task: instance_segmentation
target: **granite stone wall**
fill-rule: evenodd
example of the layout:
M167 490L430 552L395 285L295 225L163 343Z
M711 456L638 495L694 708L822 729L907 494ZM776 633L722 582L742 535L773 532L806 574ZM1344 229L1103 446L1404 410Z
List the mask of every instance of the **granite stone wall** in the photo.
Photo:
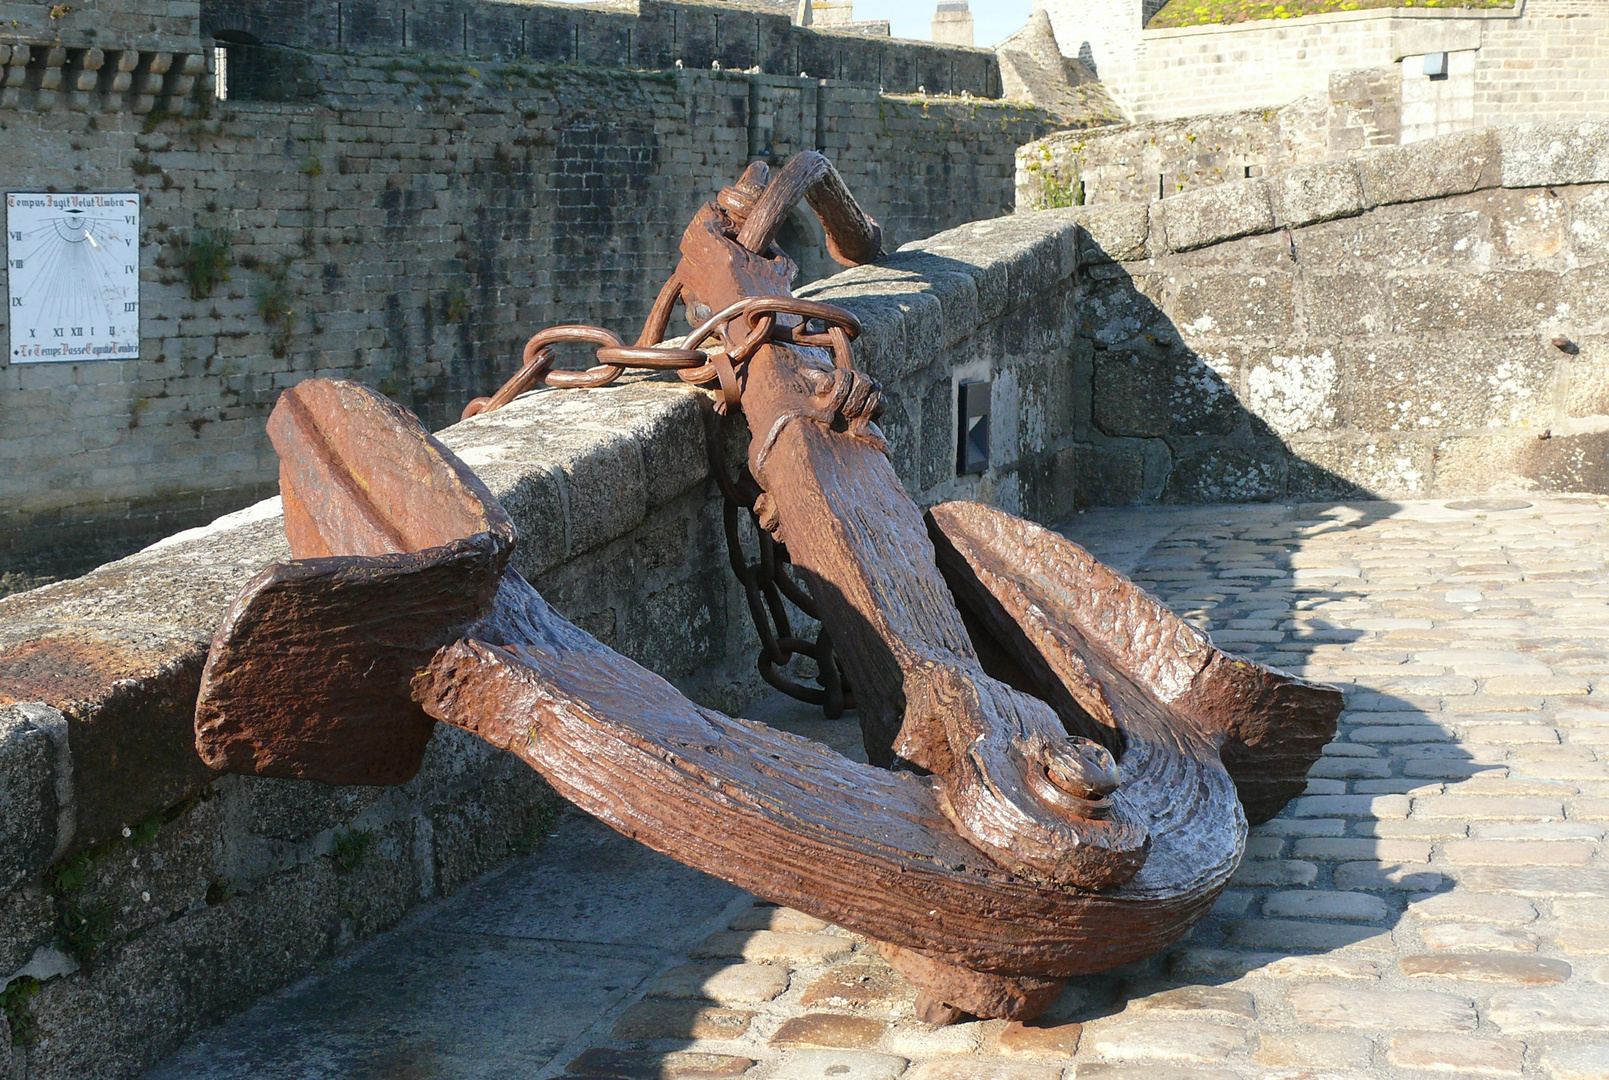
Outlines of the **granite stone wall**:
M1609 491L1609 402L1600 390L1608 354L1602 279L1609 265L1603 240L1609 195L1609 124L1583 122L1532 125L1442 138L1206 188L1151 204L1084 210L1111 262L1091 265L1078 316L1091 352L1077 385L1088 390L1088 412L1079 429L1079 498L1092 503L1207 502L1344 497L1416 498L1507 491Z
M384 391L439 428L514 370L525 338L547 324L592 321L633 337L658 287L674 268L680 233L696 208L758 156L779 162L800 149L824 149L894 244L1011 208L1014 148L1048 130L1042 112L986 97L993 55L800 31L755 13L644 1L637 13L560 5L225 5L146 19L102 9L69 12L58 27L0 27L0 151L8 190L139 191L142 200L140 358L77 364L0 364L0 555L12 559L131 546L273 494L275 465L261 428L279 389L313 373L343 373ZM832 271L813 220L801 212L782 234L808 279ZM807 54L798 67L730 52L775 31ZM937 91L972 86L974 98L893 94L907 83ZM215 39L219 32L229 97L214 101ZM506 48L513 12L523 19L524 50ZM554 41L569 41L572 55L547 54ZM620 39L624 53L586 45Z

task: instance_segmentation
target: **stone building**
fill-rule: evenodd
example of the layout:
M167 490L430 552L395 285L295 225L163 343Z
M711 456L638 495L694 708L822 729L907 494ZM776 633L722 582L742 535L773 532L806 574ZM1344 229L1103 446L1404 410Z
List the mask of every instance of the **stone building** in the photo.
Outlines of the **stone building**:
M1306 96L1327 93L1334 74L1362 70L1389 73L1400 108L1401 139L1406 142L1475 127L1609 113L1609 76L1602 61L1609 52L1609 6L1598 0L1516 0L1511 7L1484 9L1395 8L1345 11L1303 17L1172 28L1146 26L1165 0L1042 0L1065 52L1081 59L1096 73L1128 119L1138 122L1280 107Z

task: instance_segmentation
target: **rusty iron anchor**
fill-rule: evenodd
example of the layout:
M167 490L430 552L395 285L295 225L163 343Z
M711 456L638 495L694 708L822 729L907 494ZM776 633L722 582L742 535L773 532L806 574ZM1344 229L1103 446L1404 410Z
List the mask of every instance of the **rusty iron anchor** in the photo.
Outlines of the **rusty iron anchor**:
M634 347L592 327L539 333L510 384L468 411L498 406L534 385L599 385L635 365L718 384L716 411L745 413L752 435L745 473L720 479L730 502L750 507L772 552L803 579L789 587L824 626L820 642L767 640L761 669L794 651L817 656L829 709L852 693L872 765L860 765L810 741L697 706L661 679L567 623L507 564L516 539L511 521L471 472L402 409L353 383L312 379L284 392L268 427L280 455L286 530L295 559L260 573L233 604L214 639L197 708L197 748L219 770L347 783L402 783L417 770L436 720L456 725L520 756L581 809L677 860L877 940L886 959L922 989L918 1015L934 1023L969 1014L1027 1020L1054 998L1066 979L1150 956L1181 936L1207 911L1239 865L1249 821L1269 819L1296 793L1335 728L1341 694L1223 652L1129 581L1051 531L977 503L944 503L923 516L897 481L875 422L879 389L851 364L852 315L791 297L792 264L772 243L781 221L803 197L819 212L839 262L869 262L881 238L821 155L798 154L774 177L759 165L697 213L682 240L683 258ZM552 371L552 344L563 339L599 343L599 368L587 373ZM678 346L659 344L678 300L698 328Z

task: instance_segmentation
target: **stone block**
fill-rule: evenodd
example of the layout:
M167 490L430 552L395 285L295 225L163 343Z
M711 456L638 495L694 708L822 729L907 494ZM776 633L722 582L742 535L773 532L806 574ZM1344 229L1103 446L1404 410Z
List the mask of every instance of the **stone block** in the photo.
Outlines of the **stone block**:
M52 944L56 939L58 930L56 905L52 897L35 886L15 889L0 896L0 984L6 980L32 957L37 949Z
M1449 136L1368 153L1357 159L1366 206L1370 207L1444 197L1498 185L1499 151L1497 137L1486 131Z
M1374 989L1365 990L1321 984L1312 984L1292 989L1287 998L1298 1023L1333 1028L1393 1029L1402 1027L1406 1017L1413 1027L1426 1031L1471 1032L1477 1027L1474 1005L1466 997L1431 991L1394 991Z
M1596 1042L1583 1045L1562 1046L1548 1049L1542 1057L1542 1064L1551 1080L1600 1080L1609 1074L1609 1042Z
M1557 351L1533 335L1475 337L1451 334L1435 345L1384 340L1342 345L1339 353L1343 386L1340 407L1343 422L1358 429L1372 431L1505 430L1546 426L1553 416Z
M1602 120L1578 120L1528 124L1498 129L1496 139L1501 148L1502 185L1512 188L1578 184L1609 181L1609 123Z
M833 1050L796 1050L786 1055L770 1074L773 1080L895 1080L905 1071L908 1061L903 1057L852 1050L837 1049Z
M1117 204L1057 212L1076 220L1086 235L1081 237L1080 256L1084 264L1137 261L1145 257L1149 235L1150 210L1146 204L1131 205Z
M1266 1066L1348 1070L1366 1068L1373 1047L1368 1039L1359 1036L1322 1031L1284 1034L1262 1040L1253 1057L1258 1063Z
M499 755L499 760L475 779L472 797L460 790L454 797L432 802L426 809L433 894L448 895L516 855L538 848L544 837L537 831L550 822L552 811L561 801L538 773L507 755Z
M1270 231L1276 226L1268 185L1260 178L1222 184L1183 194L1153 204L1153 216L1161 223L1167 251L1181 252L1252 234Z
M273 841L302 842L348 821L381 799L385 789L358 787L335 787L310 781L253 777L242 777L232 782L232 789L238 792L242 826L250 835Z
M1199 337L1287 339L1294 329L1293 289L1291 275L1287 273L1224 271L1185 275L1173 289L1165 310L1187 341Z
M1521 1076L1524 1067L1525 1045L1516 1041L1460 1035L1430 1034L1406 1034L1393 1037L1387 1055L1389 1062L1400 1068L1461 1076Z
M1096 349L1116 347L1140 340L1149 343L1178 340L1179 332L1162 309L1162 278L1155 276L1132 277L1122 266L1109 266L1108 273L1091 279L1082 289L1077 308L1078 329L1093 342Z
M770 1046L784 1048L838 1048L863 1050L875 1045L888 1029L887 1022L875 1018L829 1013L806 1013L787 1018L770 1038Z
M1264 917L1228 923L1228 943L1236 947L1265 950L1272 949L1316 949L1331 950L1351 946L1378 951L1388 951L1392 947L1389 932L1383 933L1377 927L1269 918Z
M203 904L213 883L224 883L225 867L222 837L225 802L208 792L191 802L136 824L125 837L86 852L76 863L78 883L57 887L65 915L64 924L82 940L75 950L86 959L102 941L133 938L157 924L179 916Z
M1211 352L1204 356L1184 348L1164 349L1154 348L1142 350L1101 350L1094 355L1092 422L1107 436L1139 438L1178 435L1228 435L1241 424L1242 409L1233 389L1239 378L1231 359L1214 364Z
M621 652L654 671L672 679L717 661L724 655L725 604L722 579L706 576L702 579L678 581L659 591L635 597L625 612L620 634L615 646Z
M848 1008L874 1013L893 1013L914 1002L917 990L885 962L874 956L857 956L819 976L806 988L800 1000L802 1007Z
M58 840L58 739L65 741L65 725L58 711L36 703L0 707L0 892L8 892L20 883L38 877L51 862Z
M1247 1047L1247 1034L1243 1029L1231 1026L1187 1021L1163 1020L1148 1016L1142 1019L1124 1019L1085 1026L1081 1041L1085 1049L1109 1060L1159 1059L1164 1061L1207 1062L1221 1061Z
M1609 357L1609 339L1597 335L1572 341L1579 353L1564 360L1563 382L1566 395L1565 407L1567 415L1572 418L1585 418L1609 415L1609 367L1604 363Z
M1275 449L1245 449L1225 445L1181 454L1177 457L1163 492L1162 501L1169 503L1259 502L1277 499L1284 493L1287 465L1283 456Z
M1119 439L1092 445L1080 444L1074 448L1078 505L1113 506L1133 505L1157 499L1161 493L1171 466L1171 455L1165 442L1160 439Z
M980 326L978 286L974 276L945 256L907 247L878 263L879 269L904 286L887 295L915 292L925 293L938 302L940 322L939 342L947 347L971 335ZM924 351L911 358L912 362L933 358ZM881 283L885 279L880 275L866 278L868 284ZM891 372L889 378L900 373Z
M1394 278L1390 284L1389 305L1393 329L1408 333L1438 330L1495 335L1523 334L1542 324L1554 313L1560 294L1559 277L1543 270L1478 276L1449 273Z
M623 1041L674 1039L701 1039L726 1040L742 1038L755 1014L750 1011L724 1008L693 1000L667 1000L650 998L633 1004L617 1020L612 1030L612 1038Z
M1263 904L1263 914L1272 917L1309 917L1323 919L1365 922L1380 922L1386 919L1389 909L1379 897L1357 892L1333 892L1321 890L1297 890L1273 893Z
M612 1080L678 1080L683 1077L693 1080L711 1080L718 1077L739 1077L754 1065L753 1060L745 1057L694 1051L674 1051L664 1052L619 1050L593 1046L567 1065L566 1074L590 1077L606 1077Z
M1472 19L1442 19L1434 20L1400 19L1391 23L1391 59L1399 61L1406 57L1418 57L1435 52L1453 52L1479 50L1482 46L1482 22Z
M1609 490L1609 473L1605 469L1604 449L1609 446L1609 435L1595 432L1585 434L1533 439L1520 444L1522 448L1513 463L1513 468L1520 476L1533 480L1540 490L1552 492L1600 492Z
M1198 1066L1178 1066L1147 1063L1141 1064L1128 1064L1113 1062L1092 1061L1078 1064L1074 1075L1077 1080L1240 1080L1241 1074L1231 1069L1205 1068Z
M789 986L789 975L787 969L771 964L738 963L723 965L689 965L673 969L660 976L649 993L657 997L705 999L722 1005L759 1003L772 1000Z
M1025 1061L953 1060L930 1061L918 1065L905 1074L903 1080L1062 1080L1063 1068L1058 1065L1035 1065Z
M1245 991L1227 987L1205 986L1183 986L1131 999L1125 1011L1132 1013L1170 1012L1193 1013L1216 1013L1228 1017L1255 1019L1257 1015L1254 997Z
M837 935L766 931L741 932L723 931L712 935L693 950L692 956L716 958L738 957L755 962L791 962L797 964L816 964L825 963L847 956L854 948L854 940Z
M1501 925L1522 925L1534 921L1537 916L1536 908L1526 900L1512 896L1461 891L1418 898L1410 903L1408 911L1422 920L1490 923Z
M1343 160L1309 165L1287 171L1270 181L1275 201L1275 216L1277 224L1295 227L1361 214L1365 205L1361 179L1355 162Z
M1531 985L1552 985L1566 981L1571 975L1571 966L1564 961L1521 955L1444 953L1406 956L1399 960L1399 967L1405 976Z
M1393 435L1373 435L1361 438L1293 442L1292 449L1305 465L1292 468L1292 494L1320 498L1323 494L1366 493L1370 498L1421 497L1429 490L1432 477L1432 459L1430 448L1408 437Z
M1578 1032L1609 1029L1609 992L1566 987L1557 988L1502 991L1493 994L1486 1012L1486 1017L1505 1034L1536 1032Z

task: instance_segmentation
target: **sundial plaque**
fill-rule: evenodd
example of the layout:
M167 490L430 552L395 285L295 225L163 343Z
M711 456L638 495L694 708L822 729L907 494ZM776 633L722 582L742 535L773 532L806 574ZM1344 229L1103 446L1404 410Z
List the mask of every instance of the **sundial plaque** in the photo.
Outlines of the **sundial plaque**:
M139 348L139 193L6 193L9 353L11 363L79 362L138 358Z

